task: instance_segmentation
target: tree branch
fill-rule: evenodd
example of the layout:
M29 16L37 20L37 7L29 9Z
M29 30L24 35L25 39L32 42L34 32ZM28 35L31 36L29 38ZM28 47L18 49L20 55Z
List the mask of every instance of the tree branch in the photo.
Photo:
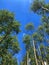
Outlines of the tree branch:
M49 9L46 8L42 6L42 10L43 9L49 12Z

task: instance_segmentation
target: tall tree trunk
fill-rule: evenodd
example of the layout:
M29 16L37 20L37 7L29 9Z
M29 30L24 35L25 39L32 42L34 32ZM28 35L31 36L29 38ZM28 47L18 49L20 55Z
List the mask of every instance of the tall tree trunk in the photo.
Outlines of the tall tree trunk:
M44 65L43 59L41 62L42 62L42 65Z
M27 50L26 57L26 65L28 65L29 54Z
M40 60L42 65L44 65L44 61L43 63L41 52L40 48L39 46L40 56L41 54L41 59Z
M45 62L44 60L44 65L48 65L46 60Z
M38 60L37 59L36 52L34 40L33 41L34 53L36 64L37 65L38 65Z

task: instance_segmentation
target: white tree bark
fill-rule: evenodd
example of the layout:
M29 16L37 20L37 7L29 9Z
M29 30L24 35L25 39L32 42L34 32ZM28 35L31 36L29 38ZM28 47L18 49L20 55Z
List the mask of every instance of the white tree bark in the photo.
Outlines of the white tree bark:
M48 62L44 61L44 65L47 65L47 63Z
M38 60L37 59L36 52L34 40L33 41L34 53L35 57L36 65L38 65Z

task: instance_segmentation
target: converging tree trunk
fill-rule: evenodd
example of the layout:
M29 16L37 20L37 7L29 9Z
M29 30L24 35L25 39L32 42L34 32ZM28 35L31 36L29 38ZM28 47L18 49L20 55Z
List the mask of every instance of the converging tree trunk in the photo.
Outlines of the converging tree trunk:
M36 64L37 65L38 65L38 60L37 59L36 52L34 40L33 41L34 53Z
M28 55L29 57L28 53L29 54L27 50L26 57L27 61L26 59L26 65L28 65Z

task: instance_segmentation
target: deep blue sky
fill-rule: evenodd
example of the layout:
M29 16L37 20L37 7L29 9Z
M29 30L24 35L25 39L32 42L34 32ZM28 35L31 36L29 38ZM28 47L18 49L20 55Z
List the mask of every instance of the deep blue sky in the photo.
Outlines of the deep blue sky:
M19 21L20 21L21 25L21 29L22 31L18 36L20 44L21 50L18 55L14 55L17 56L19 62L22 58L22 57L25 53L25 48L23 43L22 42L23 35L25 32L24 33L24 28L25 24L27 24L29 22L33 22L33 23L35 27L35 28L38 27L38 26L40 23L39 19L40 21L40 15L38 18L38 15L33 13L30 9L31 1L32 0L0 0L0 10L3 9L9 10L10 11L14 13L15 15L15 19ZM45 1L48 2L48 0Z

